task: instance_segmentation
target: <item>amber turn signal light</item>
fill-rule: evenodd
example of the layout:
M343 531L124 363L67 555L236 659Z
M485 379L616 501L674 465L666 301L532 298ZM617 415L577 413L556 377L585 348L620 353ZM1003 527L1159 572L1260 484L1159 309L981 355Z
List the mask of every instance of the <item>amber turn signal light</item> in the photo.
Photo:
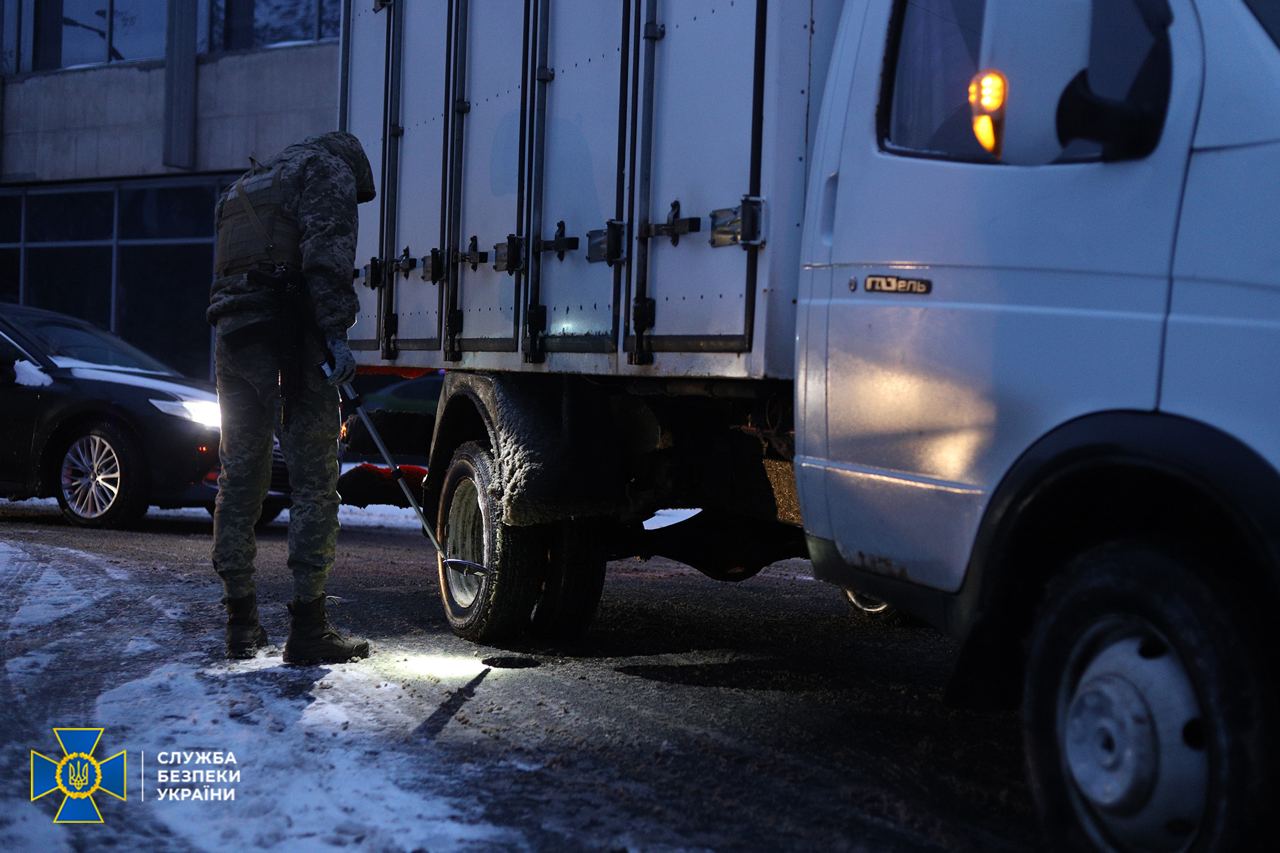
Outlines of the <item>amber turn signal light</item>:
M971 107L973 132L980 145L989 153L998 159L1001 155L1005 108L1008 86L1006 77L999 71L989 69L976 73L968 86L968 99Z

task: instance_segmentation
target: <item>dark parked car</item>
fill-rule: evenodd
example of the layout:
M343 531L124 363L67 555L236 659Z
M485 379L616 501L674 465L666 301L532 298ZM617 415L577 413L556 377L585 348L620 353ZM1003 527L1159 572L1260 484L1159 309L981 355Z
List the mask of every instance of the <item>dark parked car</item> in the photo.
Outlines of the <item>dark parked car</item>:
M143 515L149 507L212 506L216 491L219 409L211 384L186 378L115 336L79 319L28 307L0 303L0 496L15 499L56 496L66 518L79 525L104 527L125 525ZM287 504L287 474L277 449L270 491L262 518L269 521Z

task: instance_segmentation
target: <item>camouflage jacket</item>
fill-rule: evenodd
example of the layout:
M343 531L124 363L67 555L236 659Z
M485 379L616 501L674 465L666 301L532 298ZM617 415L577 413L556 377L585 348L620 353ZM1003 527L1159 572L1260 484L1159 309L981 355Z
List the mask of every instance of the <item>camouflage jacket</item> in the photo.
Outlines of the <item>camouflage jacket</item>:
M327 337L343 337L355 320L358 304L352 276L357 228L357 203L374 198L373 176L366 156L355 136L333 131L290 146L245 175L246 179L273 170L282 190L279 214L292 220L298 246L279 247L279 256L298 262L318 329ZM279 303L270 289L244 273L215 277L211 290L207 321L232 329L275 318ZM226 207L241 203L233 197L235 184L217 202L214 221L221 232ZM219 259L214 266L224 270L226 259Z

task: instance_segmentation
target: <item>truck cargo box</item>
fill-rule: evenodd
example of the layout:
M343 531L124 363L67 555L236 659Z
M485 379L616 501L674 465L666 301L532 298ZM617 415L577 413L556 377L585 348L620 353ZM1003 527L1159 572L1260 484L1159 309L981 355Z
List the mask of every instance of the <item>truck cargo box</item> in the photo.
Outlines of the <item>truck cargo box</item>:
M794 368L795 298L810 130L837 23L840 3L751 0L455 0L354 0L344 30L341 124L362 139L378 179L379 198L361 208L356 281L362 307L350 338L362 364L630 375L790 378Z

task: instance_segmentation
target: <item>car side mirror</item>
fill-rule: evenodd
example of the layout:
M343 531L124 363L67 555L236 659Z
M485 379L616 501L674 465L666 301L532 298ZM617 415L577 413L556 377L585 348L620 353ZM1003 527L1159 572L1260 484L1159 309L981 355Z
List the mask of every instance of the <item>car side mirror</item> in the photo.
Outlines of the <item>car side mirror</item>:
M17 380L16 373L16 362L14 358L6 356L0 356L0 385L10 385L15 384Z
M986 150L1001 161L1015 165L1044 165L1060 160L1071 142L1085 139L1101 145L1103 159L1124 159L1146 156L1158 141L1168 100L1171 59L1168 30L1173 18L1166 0L988 0L983 29L979 70L968 90L975 135ZM1126 98L1109 98L1098 94L1089 77L1096 3L1131 3L1155 42ZM1130 44L1107 49L1128 50Z

